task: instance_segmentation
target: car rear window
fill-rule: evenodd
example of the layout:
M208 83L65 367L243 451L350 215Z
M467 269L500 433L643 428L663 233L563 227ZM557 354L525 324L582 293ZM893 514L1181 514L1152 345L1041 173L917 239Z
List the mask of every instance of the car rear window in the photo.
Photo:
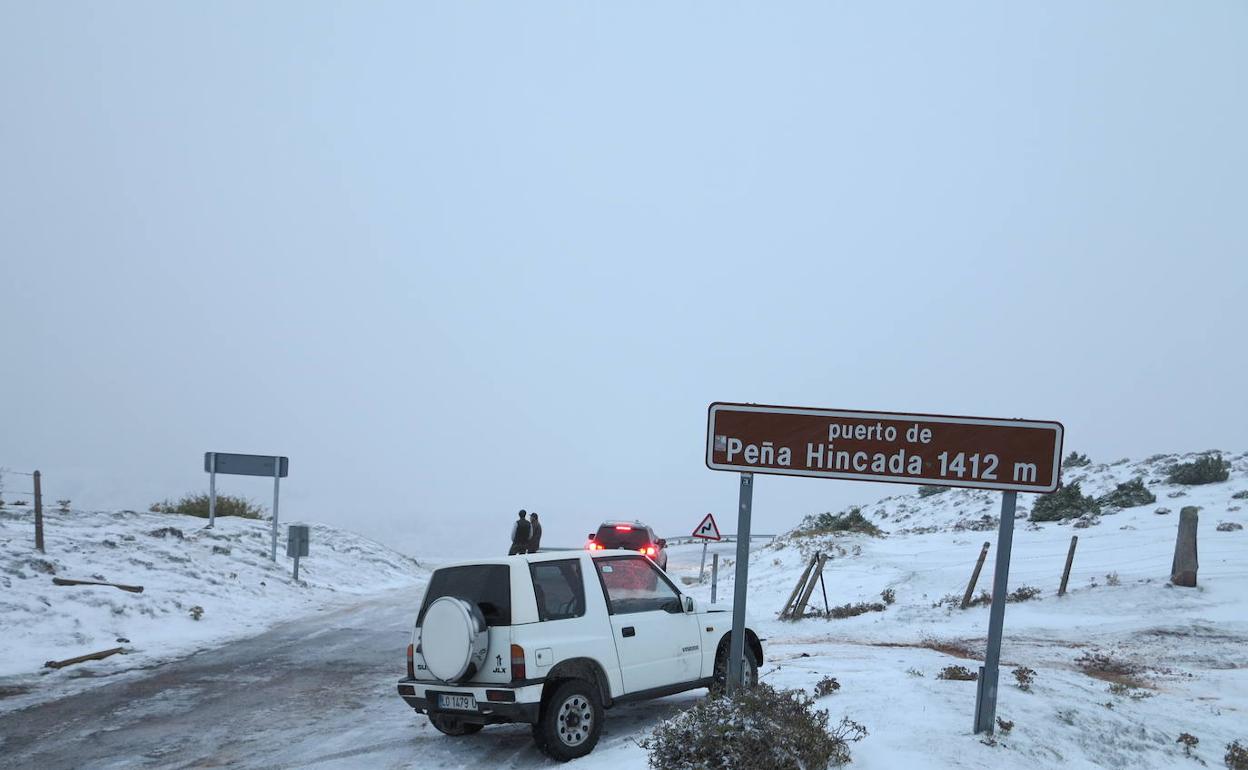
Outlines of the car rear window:
M511 626L511 586L509 565L470 565L440 569L433 572L417 622L419 626L430 604L437 599L446 596L461 598L476 604L480 609L488 626Z
M644 528L633 528L627 531L619 530L613 525L605 525L599 528L596 539L605 549L618 548L636 550L651 544L648 531Z

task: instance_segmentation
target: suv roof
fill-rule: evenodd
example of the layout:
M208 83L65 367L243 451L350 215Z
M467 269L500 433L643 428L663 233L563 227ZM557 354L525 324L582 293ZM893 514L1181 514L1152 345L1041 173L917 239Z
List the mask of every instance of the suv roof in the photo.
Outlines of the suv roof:
M508 556L489 557L480 559L465 560L441 564L432 567L432 571L453 567L480 565L504 565L519 562L529 563L573 559L591 555L580 549L571 549L564 551L556 551L533 554L524 554ZM605 555L627 555L638 556L637 551L628 549L605 549L592 552L593 557Z

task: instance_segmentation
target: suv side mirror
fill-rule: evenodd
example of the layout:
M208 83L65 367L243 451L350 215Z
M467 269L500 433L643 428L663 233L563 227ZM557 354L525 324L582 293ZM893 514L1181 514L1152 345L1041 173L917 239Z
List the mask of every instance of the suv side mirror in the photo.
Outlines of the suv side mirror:
M683 600L683 606L685 614L693 614L696 610L696 604L694 598L690 596L685 596Z
M656 544L659 549L662 549L666 547L667 543L666 539L660 538L656 540Z
M591 532L587 537L588 540L595 540L596 536L596 532Z

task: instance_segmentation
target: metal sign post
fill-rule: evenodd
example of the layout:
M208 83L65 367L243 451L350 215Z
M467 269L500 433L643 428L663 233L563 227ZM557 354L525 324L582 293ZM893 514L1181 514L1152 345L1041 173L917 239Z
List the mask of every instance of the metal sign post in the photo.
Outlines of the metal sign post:
M289 461L287 457L275 456L206 452L204 458L204 470L210 474L209 528L214 527L216 501L215 476L219 473L234 475L243 475L272 477L274 481L274 491L271 548L271 558L275 563L277 548L278 510L280 479L288 475Z
M273 496L273 504L271 552L271 560L276 562L278 527L278 510L280 479L281 461L281 457L274 457L273 468L274 491Z
M974 727L974 733L994 732L999 675L999 666L1003 627L1003 621L1008 589L1008 574L1014 524L1017 492L1009 491L1003 493L990 615L989 631L984 665L980 669Z
M740 473L739 506L734 593L733 622L731 634L726 687L730 693L744 684L745 629L746 601L748 582L748 567L753 487L753 473Z
M297 583L299 577L299 559L308 555L309 551L309 527L305 525L290 525L288 529L287 550L287 557L294 557L293 578Z

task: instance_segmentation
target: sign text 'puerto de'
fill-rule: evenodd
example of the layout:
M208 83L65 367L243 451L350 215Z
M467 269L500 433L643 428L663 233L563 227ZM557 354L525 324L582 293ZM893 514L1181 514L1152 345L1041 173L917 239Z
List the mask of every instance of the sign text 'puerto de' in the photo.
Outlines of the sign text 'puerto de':
M941 486L972 487L1007 491L1052 492L1058 488L1064 427L1059 422L752 405L716 402L709 406L706 454L706 466L715 470Z

